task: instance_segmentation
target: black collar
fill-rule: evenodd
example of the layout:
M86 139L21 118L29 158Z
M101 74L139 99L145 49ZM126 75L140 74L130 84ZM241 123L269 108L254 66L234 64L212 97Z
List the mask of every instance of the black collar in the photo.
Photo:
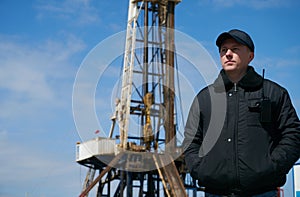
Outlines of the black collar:
M262 86L263 80L262 76L261 76L256 72L252 66L248 66L247 71L245 75L236 85L246 90L251 91L259 89ZM220 90L224 89L224 85L226 90L226 91L230 89L234 86L234 83L230 81L223 68L218 77L215 81L213 85L216 89L217 90L221 91Z

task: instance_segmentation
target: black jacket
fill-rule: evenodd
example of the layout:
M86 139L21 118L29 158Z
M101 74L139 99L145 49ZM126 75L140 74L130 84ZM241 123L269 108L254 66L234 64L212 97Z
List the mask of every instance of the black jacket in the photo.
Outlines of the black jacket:
M218 194L236 193L241 195L259 193L274 189L284 184L286 180L286 175L300 156L300 123L287 91L286 89L271 81L263 78L254 71L253 67L249 66L246 74L237 84L233 84L222 70L214 83L200 91L194 100L190 110L185 129L185 138L183 144L186 164L192 177L198 180L198 184L205 187L206 191Z

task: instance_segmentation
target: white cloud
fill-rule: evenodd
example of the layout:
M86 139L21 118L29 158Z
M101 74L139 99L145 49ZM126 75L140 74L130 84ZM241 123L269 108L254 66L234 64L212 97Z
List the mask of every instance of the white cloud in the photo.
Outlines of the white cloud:
M294 67L298 67L300 64L300 59L283 58L277 57L266 57L262 58L258 58L254 59L253 64L253 65L257 65L260 67L265 68L269 68L274 70L274 68L278 69L282 68L283 69Z
M286 50L289 54L298 56L299 58L300 50L300 46L299 45L297 46L293 46L289 48Z
M36 6L38 13L37 18L39 19L50 18L56 18L68 21L73 21L75 22L71 24L83 25L95 23L100 21L100 19L97 13L97 9L91 6L91 1L89 0L69 0L59 1L53 0L51 1L38 1L38 5Z
M224 0L206 0L202 1L203 0L199 1L200 6L201 5L205 5L210 4L218 8L224 7L243 6L252 8L256 9L273 8L288 7L292 5L292 1L290 0L250 0L252 1L246 0L230 0L232 1Z
M0 162L2 166L0 170L0 196L21 196L28 192L29 196L43 196L44 192L49 196L59 196L58 191L61 191L68 196L73 196L80 190L78 166L73 159L72 154L73 147L66 147L65 144L69 138L65 139L64 143L59 144L58 142L62 137L60 134L64 128L69 128L73 126L61 125L56 120L60 120L66 124L71 116L71 99L72 87L76 71L78 65L74 65L74 57L85 48L85 44L79 39L73 35L64 35L64 40L48 40L42 43L35 44L29 43L20 37L0 35L0 106L1 110L0 115ZM50 130L61 126L60 130ZM78 182L73 180L78 175ZM62 151L55 152L55 150L61 148ZM46 146L52 143L54 147ZM51 191L58 193L51 195Z
M73 161L68 158L63 158L60 153L50 153L46 149L46 147L39 147L33 146L25 140L21 142L14 139L9 133L13 133L13 131L0 131L0 160L1 164L0 173L0 188L10 195L7 196L20 196L26 193L30 196L41 196L47 192L47 196L51 196L51 193L56 194L54 196L59 196L59 191L60 194L69 196L79 193L81 186L79 166ZM54 142L53 146L57 146Z
M49 40L44 43L36 45L30 45L18 40L16 42L14 37L4 36L0 36L0 63L1 67L0 78L0 86L1 102L0 106L1 108L0 117L4 119L10 117L10 118L30 115L32 113L39 113L39 109L42 107L54 108L66 105L66 102L71 102L70 100L75 71L76 67L72 66L72 59L74 55L83 50L85 46L82 41L71 35L66 35L65 41L53 40Z

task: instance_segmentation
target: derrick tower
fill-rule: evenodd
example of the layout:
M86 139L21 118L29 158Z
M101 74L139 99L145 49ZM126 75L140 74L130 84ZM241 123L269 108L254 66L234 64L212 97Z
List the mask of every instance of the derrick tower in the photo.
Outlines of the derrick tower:
M112 125L107 138L97 138L77 144L77 162L82 165L87 166L89 170L80 197L87 196L91 189L98 184L97 196L186 196L184 163L181 155L182 151L177 141L177 121L175 103L175 81L174 83L176 58L174 39L175 6L182 0L129 0L128 18L122 72L122 81L120 97L116 99L115 113L111 119ZM100 174L94 179L96 171Z

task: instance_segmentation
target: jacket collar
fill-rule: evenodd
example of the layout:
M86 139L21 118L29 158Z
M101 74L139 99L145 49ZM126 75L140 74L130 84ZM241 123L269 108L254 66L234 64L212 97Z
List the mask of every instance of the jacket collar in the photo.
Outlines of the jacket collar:
M249 91L258 89L262 86L263 80L262 76L261 76L256 72L252 66L248 66L247 71L245 75L237 84L237 86L239 86L246 90L250 90ZM225 85L226 92L227 91L233 87L234 85L235 84L230 81L223 68L219 75L213 84L214 87L218 90L220 90L224 88Z

